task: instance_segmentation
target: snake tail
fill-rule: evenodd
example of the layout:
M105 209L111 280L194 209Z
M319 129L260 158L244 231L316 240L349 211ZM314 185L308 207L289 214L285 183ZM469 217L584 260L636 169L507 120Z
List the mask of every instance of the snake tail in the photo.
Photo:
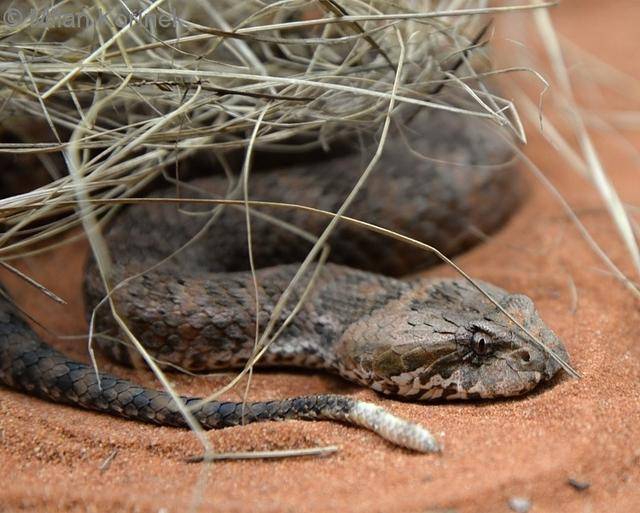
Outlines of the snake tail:
M15 310L6 306L0 309L0 383L55 402L70 404L118 416L154 424L188 427L185 419L170 395L164 392L144 388L129 381L106 373L97 374L92 366L74 361L43 342ZM206 430L264 421L276 421L289 419L308 420L331 420L365 427L396 445L420 452L437 452L440 448L433 436L423 427L399 418L373 404L344 396L330 394L303 396L289 399L259 402L202 402L201 398L185 397L181 398Z

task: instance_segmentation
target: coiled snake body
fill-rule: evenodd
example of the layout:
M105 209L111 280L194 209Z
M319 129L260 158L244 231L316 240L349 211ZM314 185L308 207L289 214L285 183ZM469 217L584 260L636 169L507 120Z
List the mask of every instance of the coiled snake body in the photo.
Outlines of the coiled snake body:
M433 263L434 257L374 234L342 225L330 240L332 262L322 267L297 314L260 360L261 365L295 366L327 370L386 394L415 400L492 398L522 394L555 374L560 366L522 333L498 308L466 281L453 279L403 280L393 277ZM187 205L157 203L128 206L105 235L114 261L113 284L148 269L200 233L198 239L161 265L126 283L113 294L120 313L151 354L160 361L196 372L242 366L252 354L256 331L256 293L248 267L245 213L229 208L212 224L210 212ZM510 163L510 149L474 122L439 112L415 120L419 133L390 141L376 170L348 211L349 215L391 228L433 245L452 255L477 242L472 227L487 233L502 225L521 199L519 183ZM184 427L185 421L168 394L146 389L108 374L97 378L92 367L72 361L40 341L5 298L0 300L0 382L43 397L148 422ZM215 428L262 420L329 418L364 425L396 443L421 451L436 450L437 443L426 430L397 418L372 405L341 396L323 395L255 403L213 402L201 405L196 398L184 398L204 427ZM256 174L251 179L250 198L304 204L335 212L356 180L363 164L357 154L302 166ZM262 334L276 303L311 245L305 240L254 215L252 222L254 257L258 265L258 329ZM501 306L559 356L568 360L563 344L541 320L530 299L481 282L482 286ZM107 308L97 309L98 343L105 352L118 361L131 365L134 353L125 345L111 342L121 336ZM293 210L272 214L317 235L328 221ZM191 183L190 197L221 197L226 192L223 180L208 179ZM93 264L89 265L85 286L89 311L105 296ZM291 312L312 274L308 272L279 316L282 322ZM176 186L159 195L176 196Z

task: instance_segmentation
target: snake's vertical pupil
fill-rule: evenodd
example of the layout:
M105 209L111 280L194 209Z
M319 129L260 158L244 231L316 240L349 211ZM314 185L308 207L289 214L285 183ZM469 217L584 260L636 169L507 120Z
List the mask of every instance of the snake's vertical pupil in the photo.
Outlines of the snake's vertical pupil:
M480 332L475 332L472 339L473 343L473 350L476 354L480 355L484 355L488 352L490 343L489 336L485 334Z

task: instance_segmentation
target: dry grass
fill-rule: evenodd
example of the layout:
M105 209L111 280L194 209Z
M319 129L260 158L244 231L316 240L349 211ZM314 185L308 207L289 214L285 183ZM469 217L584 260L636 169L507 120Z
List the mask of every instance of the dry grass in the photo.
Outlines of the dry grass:
M515 138L526 139L516 108L510 101L488 95L478 80L487 75L533 69L531 64L491 71L482 59L468 59L464 51L476 45L475 37L486 27L489 15L548 6L540 2L527 5L491 8L488 1L436 1L342 0L220 1L193 0L170 12L162 0L129 2L129 13L120 1L85 2L73 0L57 2L35 1L29 5L48 14L48 19L28 17L30 8L0 1L5 24L0 27L0 125L19 140L0 143L0 151L39 163L49 173L50 181L26 193L0 200L0 262L51 249L81 225L90 242L109 291L116 285L108 282L110 262L98 227L109 220L122 203L142 201L138 193L157 177L203 151L223 164L230 151L243 151L245 164L237 177L230 173L229 196L210 203L232 204L249 209L261 206L246 197L254 148L287 151L323 147L363 131L381 133L380 144L342 208L337 213L318 213L332 218L279 303L265 332L256 337L255 357L229 385L215 395L237 384L297 311L281 326L275 322L293 287L311 264L325 260L324 243L373 169L383 147L392 118L401 119L419 108L436 108L484 118L510 129ZM575 169L590 176L601 192L639 272L640 262L633 225L598 159L578 109L574 108L574 122L581 144L578 152L544 119L545 130ZM559 44L544 8L534 11L567 103L575 107ZM435 93L444 83L467 94L475 108L464 109L443 103ZM128 329L111 304L115 317L167 390L177 398L160 369ZM612 263L573 215L583 234L616 275L638 294L638 288ZM541 116L536 104L523 98L518 103L533 120ZM212 449L196 421L184 410L207 453ZM379 229L356 220L346 220L370 229ZM215 222L221 209L213 209L210 222ZM406 240L427 250L437 251L417 241ZM570 206L558 194L558 199L572 216ZM454 75L453 65L461 61Z
M296 151L296 144L328 146L333 141L363 130L374 130L383 123L393 97L396 117L418 106L462 111L429 95L433 88L453 79L445 71L486 23L486 17L463 15L466 7L477 13L483 2L451 2L457 16L437 12L435 2L407 2L405 6L385 1L348 3L351 21L337 20L335 10L339 3L286 1L264 4L257 2L191 2L178 12L163 11L162 2L138 3L153 23L131 17L117 1L98 3L88 9L84 2L69 1L47 11L49 25L60 24L76 12L86 17L72 22L86 28L50 28L29 22L26 7L20 7L0 42L0 65L2 86L2 124L20 137L21 141L0 144L0 152L32 155L45 163L53 176L51 183L22 196L0 200L8 230L0 238L0 255L4 258L55 242L61 233L79 224L79 215L66 205L77 198L77 186L66 172L73 157L86 193L95 199L132 196L162 172L198 152L206 151L217 158L234 149L245 150L257 119L262 118L254 141L260 146ZM485 106L467 113L505 123L512 122L501 110L508 102L504 101L496 110ZM54 216L59 218L23 238L25 225ZM61 155L67 160L55 169L50 156ZM104 13L109 13L117 25L110 26ZM106 208L96 208L99 218L107 213ZM3 13L15 7L4 1ZM407 47L402 60L400 41ZM31 207L45 201L47 206Z

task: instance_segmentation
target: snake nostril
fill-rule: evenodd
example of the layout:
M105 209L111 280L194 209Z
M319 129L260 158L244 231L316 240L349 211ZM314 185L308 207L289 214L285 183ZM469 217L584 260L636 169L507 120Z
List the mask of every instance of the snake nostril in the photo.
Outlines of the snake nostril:
M529 351L524 350L521 354L521 357L524 362L529 362L531 359L531 355Z

